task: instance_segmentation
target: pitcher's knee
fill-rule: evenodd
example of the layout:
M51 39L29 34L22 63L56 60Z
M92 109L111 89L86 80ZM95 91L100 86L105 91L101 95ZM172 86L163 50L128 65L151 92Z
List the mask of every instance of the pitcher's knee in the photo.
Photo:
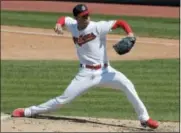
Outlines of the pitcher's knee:
M58 97L56 97L57 102L61 105L64 104L66 104L72 101L75 97L71 96L68 96L62 95Z
M125 90L123 90L127 93L125 94L137 96L137 93L133 83L130 81L128 81L125 85Z
M134 90L134 86L133 83L129 80L128 79L125 86L128 88L133 88Z
M123 91L131 90L135 90L134 84L129 80L128 79L123 82L121 82L122 88L123 86Z

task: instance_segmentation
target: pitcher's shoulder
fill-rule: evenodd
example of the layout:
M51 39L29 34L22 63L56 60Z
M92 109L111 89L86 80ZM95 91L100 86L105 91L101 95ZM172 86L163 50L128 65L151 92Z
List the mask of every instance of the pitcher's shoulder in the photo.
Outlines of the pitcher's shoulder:
M76 25L77 23L77 22L74 18L67 16L65 18L65 23L71 25Z
M94 21L90 21L89 25L95 25L97 23Z

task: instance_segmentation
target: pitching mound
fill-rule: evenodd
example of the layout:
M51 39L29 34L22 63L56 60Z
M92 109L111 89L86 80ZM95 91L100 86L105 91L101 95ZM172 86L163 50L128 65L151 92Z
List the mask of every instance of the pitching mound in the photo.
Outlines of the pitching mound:
M139 121L128 120L108 119L99 118L83 117L71 117L61 116L63 117L57 116L50 116L42 115L35 118L10 118L2 121L1 124L1 131L4 132L179 132L179 123L175 122L160 122L160 127L155 130L154 130L147 128L142 128L140 125Z

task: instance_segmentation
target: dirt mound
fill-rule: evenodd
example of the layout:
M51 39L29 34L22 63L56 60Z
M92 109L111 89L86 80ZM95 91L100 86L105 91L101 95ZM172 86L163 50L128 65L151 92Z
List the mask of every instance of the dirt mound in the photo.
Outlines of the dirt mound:
M179 132L179 123L177 122L160 122L160 127L155 130L154 130L147 128L142 128L140 125L139 121L128 120L110 119L97 118L85 117L68 117L64 116L60 117L56 116L47 116L43 115L36 118L11 118L7 120L4 120L1 124L1 131L4 132Z

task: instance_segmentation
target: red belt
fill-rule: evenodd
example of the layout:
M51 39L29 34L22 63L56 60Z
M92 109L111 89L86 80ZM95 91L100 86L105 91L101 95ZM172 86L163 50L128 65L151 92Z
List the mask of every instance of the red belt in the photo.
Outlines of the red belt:
M103 67L105 68L109 65L106 63L102 66L101 64L97 65L85 65L85 69L86 68L97 70ZM80 64L80 67L83 67L83 64Z

